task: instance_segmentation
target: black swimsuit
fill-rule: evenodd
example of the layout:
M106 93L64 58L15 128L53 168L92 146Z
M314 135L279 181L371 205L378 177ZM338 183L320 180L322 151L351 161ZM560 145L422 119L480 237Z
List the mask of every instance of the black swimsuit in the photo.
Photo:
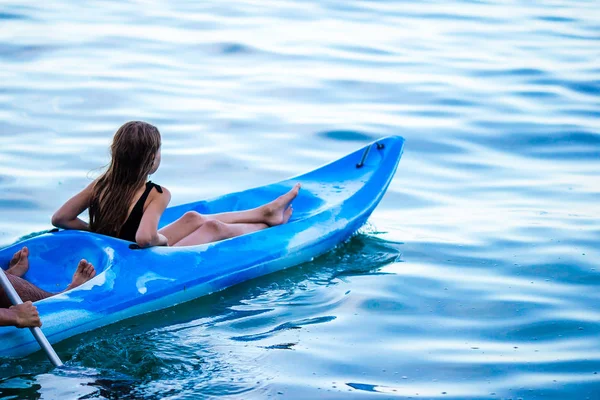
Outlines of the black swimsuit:
M163 193L162 187L150 181L146 183L146 189L133 208L129 216L120 231L118 238L129 241L136 242L135 237L143 216L145 202L154 187L159 193Z

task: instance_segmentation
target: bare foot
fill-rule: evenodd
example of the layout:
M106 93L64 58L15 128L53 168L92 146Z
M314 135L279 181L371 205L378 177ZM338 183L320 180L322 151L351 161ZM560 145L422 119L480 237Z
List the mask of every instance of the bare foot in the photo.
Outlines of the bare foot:
M283 220L282 224L284 224L288 222L291 217L293 212L293 208L291 204L284 212L283 215Z
M9 264L9 268L6 272L18 277L22 277L29 269L29 261L28 259L29 251L27 247L23 247L22 249L15 253L12 259Z
M88 262L83 258L79 263L79 264L73 276L71 284L67 288L66 290L70 290L79 286L93 278L96 274L95 269L92 264Z
M290 204L298 195L301 184L297 184L290 191L263 207L264 211L265 223L270 226L276 226L287 222L291 215L291 209ZM287 216L288 211L289 209L289 213Z

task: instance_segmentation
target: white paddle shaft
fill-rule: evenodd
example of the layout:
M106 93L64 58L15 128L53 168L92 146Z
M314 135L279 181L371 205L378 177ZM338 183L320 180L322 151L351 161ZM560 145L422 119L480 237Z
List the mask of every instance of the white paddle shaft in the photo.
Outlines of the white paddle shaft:
M38 326L33 328L29 328L35 338L54 366L59 367L63 365L63 364L44 334ZM15 306L23 303L20 297L5 274L4 270L0 267L0 282L5 292L10 300Z

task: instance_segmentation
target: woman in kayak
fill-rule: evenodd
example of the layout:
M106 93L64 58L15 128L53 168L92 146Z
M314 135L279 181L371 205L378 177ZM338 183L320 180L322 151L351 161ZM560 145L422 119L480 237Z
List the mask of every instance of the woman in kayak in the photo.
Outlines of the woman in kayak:
M159 167L161 159L161 138L158 129L152 125L141 121L130 121L121 126L115 134L111 148L111 162L106 172L80 192L65 203L52 217L53 226L66 229L86 230L119 238L137 243L140 247L161 246L188 246L202 244L230 238L286 223L292 214L292 208L290 204L298 194L301 185L296 185L293 189L271 202L255 209L210 215L202 215L194 211L187 212L178 220L158 231L158 223L171 198L171 194L167 189L147 180ZM89 208L89 224L77 217Z

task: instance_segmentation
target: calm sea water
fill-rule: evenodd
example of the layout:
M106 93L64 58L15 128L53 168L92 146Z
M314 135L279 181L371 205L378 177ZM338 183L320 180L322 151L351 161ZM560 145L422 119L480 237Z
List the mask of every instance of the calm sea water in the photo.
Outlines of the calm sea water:
M289 398L600 399L600 7L597 1L437 1L415 2L371 1L87 1L17 2L10 0L0 3L0 246L49 227L50 214L106 164L111 135L126 120L141 119L157 124L163 135L163 165L153 180L171 188L174 203L183 203L271 182L312 169L384 135L399 134L406 138L405 154L388 193L360 235L314 262L258 279L190 303L134 319L67 340L56 347L70 369L56 372L40 353L18 360L0 360L0 397L5 398Z

